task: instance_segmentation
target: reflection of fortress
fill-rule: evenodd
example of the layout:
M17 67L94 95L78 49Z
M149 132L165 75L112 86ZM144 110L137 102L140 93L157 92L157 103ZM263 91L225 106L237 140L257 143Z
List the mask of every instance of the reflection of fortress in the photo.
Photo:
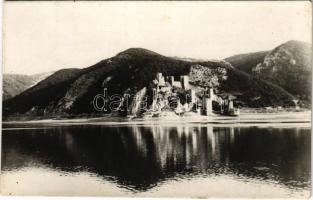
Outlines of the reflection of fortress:
M213 114L213 102L216 102L220 107L219 113L222 114L235 115L239 115L239 110L234 107L233 100L229 98L225 100L218 96L214 94L213 88L200 89L189 84L189 76L185 75L179 77L179 79L172 76L168 76L164 77L161 73L157 73L156 78L154 81L155 84L153 90L153 100L151 108L148 112L144 113L144 117L163 116L167 116L163 113L167 113L170 117L174 117L173 112L177 115L189 116L193 116L202 115L209 116Z
M221 159L220 146L219 148L220 142L212 126L201 126L197 127L191 126L163 127L165 126L143 127L134 126L132 129L133 136L135 139L138 150L144 155L148 157L148 152L146 151L149 145L147 140L143 138L144 134L149 134L152 136L156 159L160 162L162 168L166 168L170 165L177 165L196 166L200 169L206 169L208 164L213 161L218 161ZM234 130L233 127L230 133L232 138L234 138ZM228 132L230 129L224 129Z
M310 165L308 161L310 154L310 139L311 135L309 129L273 129L218 127L213 127L209 125L192 124L184 125L174 126L131 126L67 126L28 130L24 130L22 135L20 130L14 131L10 130L10 134L3 134L3 141L5 141L2 152L2 170L22 170L34 164L68 172L79 172L86 171L106 180L113 181L120 186L134 189L138 191L146 191L150 188L155 187L157 183L181 176L196 175L200 173L206 175L230 174L273 181L297 187L299 182L306 186L310 187ZM266 173L258 173L254 167L259 165L268 167ZM282 165L281 158L286 158L283 163L289 167L276 167ZM260 140L261 136L265 140ZM292 144L291 148L287 144Z

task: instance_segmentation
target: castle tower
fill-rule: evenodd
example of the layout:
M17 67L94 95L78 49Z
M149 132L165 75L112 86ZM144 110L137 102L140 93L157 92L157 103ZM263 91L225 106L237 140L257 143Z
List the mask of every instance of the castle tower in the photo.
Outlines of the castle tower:
M159 87L160 86L165 86L165 80L162 74L163 73L157 73L156 79L157 79Z
M214 96L214 92L213 88L209 88L209 96L212 100Z
M233 100L229 100L228 109L230 111L234 109L233 102Z
M170 85L174 86L173 85L174 81L174 76L167 76L166 79L167 82L171 84Z
M158 80L156 81L160 81L162 78L162 73L157 73L156 79Z
M189 77L185 75L180 77L181 84L183 89L189 89Z
M212 114L212 99L207 97L208 96L204 96L203 99L203 104L202 104L204 115L208 116Z
M191 97L191 103L196 103L196 97L195 90L191 89L191 95L190 93Z
M157 97L157 89L153 88L153 101L151 107L153 111L156 109Z

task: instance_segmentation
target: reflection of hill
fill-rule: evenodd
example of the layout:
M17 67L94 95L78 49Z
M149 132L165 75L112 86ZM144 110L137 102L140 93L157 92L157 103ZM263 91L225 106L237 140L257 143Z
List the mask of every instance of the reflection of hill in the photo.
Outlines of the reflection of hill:
M32 166L36 163L42 164L65 171L74 171L87 170L95 173L104 178L116 181L119 185L138 190L146 190L165 180L179 176L189 176L197 174L222 174L229 173L252 178L259 178L267 180L274 180L285 184L294 186L300 183L307 187L309 181L310 167L310 137L309 130L283 129L233 128L214 128L210 126L201 126L193 125L189 126L168 127L160 126L145 127L141 126L118 127L83 126L11 131L3 134L3 147L2 166L4 170ZM292 180L298 180L295 184Z

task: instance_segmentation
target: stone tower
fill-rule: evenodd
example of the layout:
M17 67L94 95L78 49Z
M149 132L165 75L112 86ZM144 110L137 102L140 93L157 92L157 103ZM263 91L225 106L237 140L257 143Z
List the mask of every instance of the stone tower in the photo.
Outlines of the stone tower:
M190 88L189 85L189 77L186 75L180 77L181 84L183 89L189 89Z

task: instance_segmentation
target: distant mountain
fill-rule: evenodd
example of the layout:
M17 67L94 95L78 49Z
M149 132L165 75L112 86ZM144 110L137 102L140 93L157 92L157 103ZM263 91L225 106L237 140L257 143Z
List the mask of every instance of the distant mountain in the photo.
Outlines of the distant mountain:
M191 81L194 88L201 88L200 83L213 84L217 86L216 90L220 95L227 94L231 94L237 97L237 101L243 106L257 107L273 105L288 105L295 98L289 93L280 87L262 80L253 77L246 73L234 68L232 65L224 61L202 61L191 62L164 56L148 50L139 48L132 48L118 54L112 58L106 59L92 66L82 69L71 69L61 70L55 73L31 88L11 99L4 102L3 107L3 112L4 116L23 114L39 116L70 115L86 114L93 115L99 113L94 108L92 103L94 98L97 94L103 94L103 87L108 88L108 95L117 94L137 94L144 88L146 88L148 97L151 97L152 91L150 87L158 72L160 72L165 76L172 76L177 77L181 75L189 75L191 68L204 70L206 72L205 76L200 76Z
M279 86L298 98L304 101L310 102L311 90L311 45L306 43L292 40L285 43L277 47L270 51L266 51L253 53L236 55L225 59L226 61L231 63L235 68L244 71L253 76Z
M192 62L204 62L209 61L211 60L205 59L198 59L186 57L179 57L176 56L172 57L173 59L185 61Z
M54 72L50 72L46 73L43 73L31 75L11 74L3 74L3 100L6 100L13 97L31 87L40 81L44 79L48 76L52 74Z
M240 54L229 57L225 59L224 60L232 64L234 67L247 73L250 74L252 73L252 70L255 66L263 61L265 57L270 51L260 51L262 52L257 52L244 54Z

